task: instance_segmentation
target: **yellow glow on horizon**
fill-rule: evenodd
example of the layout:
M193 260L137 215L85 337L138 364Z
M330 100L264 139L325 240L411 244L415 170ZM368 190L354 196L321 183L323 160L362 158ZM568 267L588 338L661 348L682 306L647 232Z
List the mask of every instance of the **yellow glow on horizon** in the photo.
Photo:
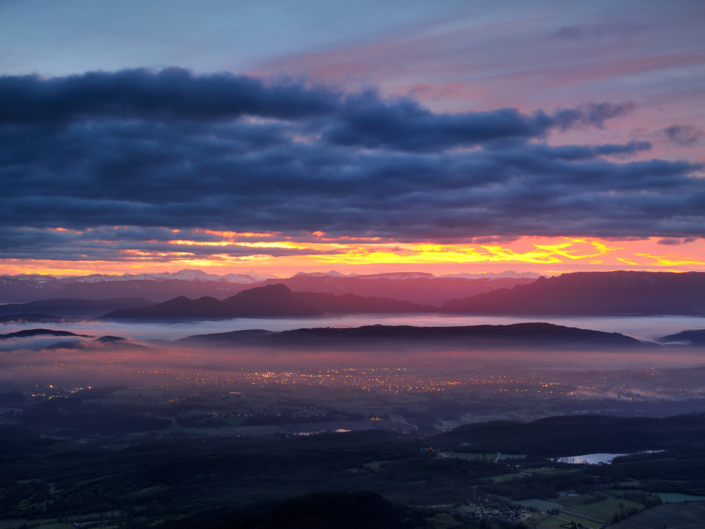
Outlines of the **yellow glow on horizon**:
M322 256L318 260L323 263L365 264L372 263L452 263L507 262L541 264L562 263L560 257L576 260L598 257L620 248L611 248L603 244L597 245L598 253L575 255L575 250L568 250L576 243L586 243L586 241L578 240L549 245L533 244L535 249L522 252L498 245L481 245L482 252L474 246L430 244L410 244L393 246L399 251L380 250L376 247L360 246L343 254Z
M62 275L112 274L175 271L187 268L197 268L219 274L238 273L254 269L285 276L301 271L328 271L331 267L344 273L375 273L394 271L426 271L438 274L471 272L476 273L511 269L553 274L574 271L599 271L623 269L676 271L705 270L705 239L666 248L658 238L614 242L592 238L544 237L525 237L504 243L489 244L424 242L416 243L328 237L322 231L299 238L270 234L207 231L214 240L196 241L182 237L162 242L171 246L166 252L162 245L157 251L149 248L160 241L136 242L134 248L121 249L113 260L60 260L0 259L0 274L32 273ZM113 245L111 241L90 241L96 247ZM255 240L266 236L268 240Z
M638 266L638 263L636 263L625 258L621 258L617 257L616 259L626 264L628 264L634 266Z
M654 260L658 266L700 266L705 265L705 261L702 262L691 259L682 259L676 258L669 256L657 256L644 253L637 253L634 255L641 257L646 257Z

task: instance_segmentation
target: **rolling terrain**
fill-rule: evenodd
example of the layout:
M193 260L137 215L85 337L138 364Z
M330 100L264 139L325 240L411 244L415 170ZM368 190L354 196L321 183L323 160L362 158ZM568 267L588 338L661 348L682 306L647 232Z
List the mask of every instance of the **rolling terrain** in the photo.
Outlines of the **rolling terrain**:
M236 347L270 347L290 349L370 349L391 350L399 348L416 348L474 350L490 349L517 350L578 350L649 349L657 346L653 344L647 344L621 334L573 328L545 323L523 323L525 324L442 327L387 326L379 325L350 328L317 328L275 332L253 330L192 336L178 340L176 344L193 345L206 345Z

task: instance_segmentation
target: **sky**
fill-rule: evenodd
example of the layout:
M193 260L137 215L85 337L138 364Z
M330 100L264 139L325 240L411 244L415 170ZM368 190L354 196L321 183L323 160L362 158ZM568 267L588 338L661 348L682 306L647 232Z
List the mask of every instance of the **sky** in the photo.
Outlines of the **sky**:
M78 1L2 0L0 12L0 273L115 274L196 268L222 274L252 270L288 276L298 271L475 273L511 270L552 274L583 270L705 271L705 19L705 3L698 0L594 2L373 1L344 2L316 1Z

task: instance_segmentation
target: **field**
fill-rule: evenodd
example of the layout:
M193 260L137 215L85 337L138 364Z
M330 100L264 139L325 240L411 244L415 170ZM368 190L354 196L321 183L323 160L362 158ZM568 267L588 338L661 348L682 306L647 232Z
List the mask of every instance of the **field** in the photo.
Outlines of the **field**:
M610 498L610 499L584 505L576 505L566 509L571 512L591 518L598 519L606 522L610 521L613 514L630 508L643 509L645 505L625 499Z
M518 501L516 503L524 507L537 509L546 511L555 509L562 510L563 506L559 504L550 501L535 499L528 500Z
M602 525L602 524L576 516L562 513L557 515L541 515L535 518L542 520L534 526L537 529L553 529L564 528L568 523L573 522L582 524L584 528L599 529ZM531 517L527 522L531 525L535 525L530 521Z
M420 517L418 527L478 527L484 521L513 523L517 517L502 510L517 504L537 510L525 522L540 529L554 529L574 521L595 529L625 510L642 508L639 502L657 502L654 492L667 492L666 501L687 501L705 496L705 446L705 416L692 414L661 419L582 415L554 417L534 422L500 421L465 425L451 432L438 432L438 420L465 413L467 407L501 408L502 402L478 398L460 403L436 396L419 397L414 403L395 407L382 397L358 393L351 399L341 399L333 389L275 390L248 390L235 386L188 390L175 394L143 387L106 390L82 397L55 395L34 400L22 393L12 407L23 410L21 425L11 416L0 430L0 510L4 517L0 529L20 529L22 525L63 529L79 515L88 521L106 520L96 514L119 511L113 520L125 529L145 529L162 524L179 524L216 516L218 512L244 513L265 524L270 512L259 503L274 498L282 513L301 501L318 513L317 491L372 491L366 501L373 519L377 508L393 517ZM609 465L573 465L556 462L555 457L576 453L594 453L606 447L637 453L644 438L665 451L631 456ZM311 434L328 430L344 433Z
M439 455L442 457L454 458L470 460L482 460L483 458L487 461L493 462L497 460L500 452L478 453L452 452L443 452Z
M664 503L696 502L705 501L705 497L701 496L696 496L684 494L676 493L657 493Z
M637 529L686 527L689 529L701 529L705 528L705 503L675 504L671 503L657 506L643 511L621 521L611 526L617 529Z

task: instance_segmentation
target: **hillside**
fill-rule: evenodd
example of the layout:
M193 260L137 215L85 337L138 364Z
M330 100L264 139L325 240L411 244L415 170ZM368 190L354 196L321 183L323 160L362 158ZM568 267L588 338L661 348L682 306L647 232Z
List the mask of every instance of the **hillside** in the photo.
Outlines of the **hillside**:
M279 347L291 349L360 349L417 348L475 350L488 349L521 350L586 350L643 349L654 346L620 334L574 328L544 323L525 323L509 325L487 325L444 327L386 326L378 325L353 328L317 328L275 332L253 330L192 336L176 341L179 345L206 345L236 347Z
M501 421L464 425L447 432L430 437L435 446L461 447L465 442L476 450L480 447L505 453L528 454L556 457L595 453L631 453L646 450L657 450L672 449L699 442L705 434L705 414L692 414L665 418L593 416L583 415L544 418L529 423Z
M689 330L661 337L657 341L661 343L676 344L680 344L694 346L705 346L705 329L698 330Z
M53 299L29 302L30 303L0 305L0 315L9 315L16 319L22 315L34 315L36 319L41 319L41 316L58 317L96 317L109 311L148 306L155 303L141 298L128 298L122 297L118 298L100 300L82 299Z
M440 306L447 301L457 296L472 296L498 289L505 289L534 282L535 278L513 277L471 279L459 277L435 277L430 274L376 274L378 275L347 277L338 277L331 275L299 275L286 279L267 279L264 284L284 284L295 292L319 292L339 295L348 293L366 297L373 296L386 297L420 304Z
M3 340L19 338L30 338L39 336L62 337L86 337L86 335L78 334L66 331L47 329L30 329L4 334L0 334L0 340Z
M705 273L697 272L682 273L617 271L613 272L580 272L548 278L543 277L528 285L520 285L510 289L501 289L467 298L450 300L441 307L441 312L452 313L497 315L501 314L526 315L624 315L628 314L643 315L669 314L676 315L705 315Z

